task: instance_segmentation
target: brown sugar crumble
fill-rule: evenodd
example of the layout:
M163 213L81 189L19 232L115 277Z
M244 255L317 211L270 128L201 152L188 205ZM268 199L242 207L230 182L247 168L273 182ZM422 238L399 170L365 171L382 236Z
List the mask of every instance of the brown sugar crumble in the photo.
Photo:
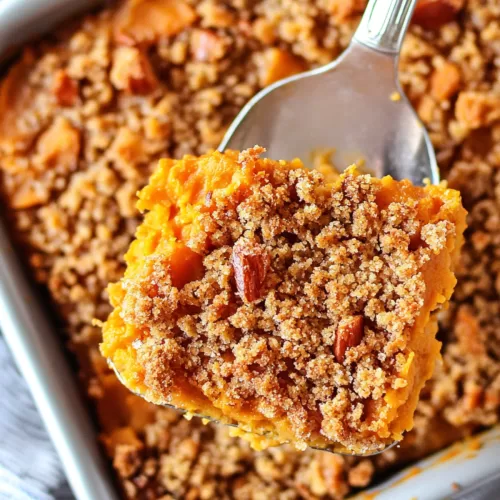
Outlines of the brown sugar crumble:
M100 432L126 498L248 499L291 498L342 498L408 463L475 432L498 423L500 415L500 152L500 122L494 107L498 97L499 11L498 0L471 0L448 8L449 0L420 3L438 13L432 26L416 18L405 40L398 71L404 90L430 133L442 174L452 188L460 190L469 215L454 296L439 318L443 361L424 388L415 415L415 424L400 445L375 458L361 460L310 450L299 452L288 446L256 452L224 428L183 419L177 412L149 404L121 386L100 354L101 331L91 320L105 320L111 311L105 287L123 277L123 258L137 227L136 192L144 186L160 158L202 154L218 145L226 128L244 103L260 89L261 82L272 78L272 60L265 52L276 47L309 68L334 60L348 44L366 2L344 1L259 0L254 2L137 0L86 17L26 49L0 86L0 185L5 211L35 279L50 293L63 333L61 342L67 343L79 361L81 380L98 412ZM134 47L144 54L159 85L140 95L114 86L110 78L116 48ZM66 140L51 154L41 152L40 138L63 117ZM218 38L212 49L205 36L207 60L196 60L196 30L207 30ZM173 21L166 23L152 13L152 3ZM66 76L57 81L59 69L73 82L68 87ZM167 7L182 4L178 12Z
M310 446L362 454L380 450L411 429L420 390L433 371L441 345L434 337L438 327L431 315L450 298L456 282L453 271L463 239L466 215L457 192L441 186L415 187L410 182L359 174L353 165L330 184L321 173L306 170L299 160L288 162L259 158L264 148L256 147L242 152L216 152L199 157L185 156L181 161L162 160L139 197L138 207L147 213L125 258L127 265L123 280L108 287L113 310L103 327L102 353L110 360L125 385L155 404L169 405L227 423L237 423L245 433L270 436L274 444L291 442L301 449Z

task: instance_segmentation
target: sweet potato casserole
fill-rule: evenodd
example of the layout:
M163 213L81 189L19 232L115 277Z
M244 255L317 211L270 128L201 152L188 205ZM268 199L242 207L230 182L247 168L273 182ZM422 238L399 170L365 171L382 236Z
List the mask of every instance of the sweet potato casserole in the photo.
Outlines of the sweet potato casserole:
M457 272L458 282L449 308L440 315L437 339L442 342L442 362L424 388L416 411L414 428L399 446L371 459L350 458L311 450L299 451L288 445L257 452L223 427L185 419L175 411L151 405L121 386L100 354L101 330L92 319L106 320L111 311L106 286L121 279L125 266L123 257L132 240L140 219L136 207L136 192L144 186L161 157L180 158L186 154L201 155L216 147L235 114L257 90L283 77L332 60L347 46L366 2L362 0L130 0L76 21L24 50L4 79L0 91L0 161L2 198L17 242L35 279L49 292L65 340L79 362L81 380L97 412L101 436L126 498L244 499L342 498L398 468L460 438L497 423L500 413L500 7L497 0L420 0L401 55L400 76L404 89L430 132L442 173L450 188L459 189L468 213L468 226Z
M275 444L292 443L300 450L310 446L365 455L384 449L412 428L414 412L422 386L430 378L439 355L436 313L449 299L456 283L453 272L462 243L466 216L457 191L440 186L416 187L405 181L361 175L354 165L330 181L320 172L307 170L299 159L289 162L259 158L264 149L256 147L243 151L215 152L198 157L187 155L180 161L162 159L146 187L140 192L138 208L146 214L125 257L127 267L123 279L107 288L114 308L104 326L101 350L126 386L152 403L168 405L237 426L244 432L257 437L260 449L266 438Z

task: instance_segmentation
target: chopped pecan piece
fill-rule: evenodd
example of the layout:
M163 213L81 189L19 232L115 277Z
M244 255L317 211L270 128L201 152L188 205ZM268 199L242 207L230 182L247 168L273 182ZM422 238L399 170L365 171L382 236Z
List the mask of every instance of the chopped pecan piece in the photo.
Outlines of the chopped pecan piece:
M137 48L121 46L115 50L113 56L113 64L111 69L110 78L113 85L116 89L123 90L133 94L147 94L156 88L158 82L152 67L147 56Z
M262 295L264 281L270 265L270 257L267 252L261 245L246 239L241 239L235 245L233 250L232 261L238 291L242 299L246 302L252 302L259 299Z
M433 30L439 29L443 25L454 20L459 11L464 7L464 0L419 0L415 9L412 20L414 23L419 25L426 29Z
M59 105L67 107L73 106L75 104L78 97L78 85L77 81L69 77L69 76L65 70L60 70L55 73L53 81L53 85L52 89Z
M352 316L341 321L337 329L334 348L334 353L338 362L343 363L345 356L346 350L351 347L355 347L360 344L363 336L364 321L362 316Z

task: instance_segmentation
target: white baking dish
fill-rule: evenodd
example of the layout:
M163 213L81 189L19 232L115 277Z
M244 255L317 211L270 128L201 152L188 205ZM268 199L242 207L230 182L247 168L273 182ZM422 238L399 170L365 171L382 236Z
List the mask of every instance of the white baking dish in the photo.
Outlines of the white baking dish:
M69 367L62 348L61 342L37 299L34 289L25 276L4 226L0 221L0 327L29 386L39 410L60 456L72 489L79 500L105 500L117 497L109 469L99 452L93 427L84 404L80 398L76 380ZM479 449L473 449L468 444L455 445L450 449L417 464L419 474L411 467L385 483L371 490L369 498L384 500L407 500L414 498L421 500L435 500L444 498L467 499L487 499L500 498L500 430L498 427L479 436ZM101 2L97 0L0 0L0 63L16 47L34 35L45 32L58 22ZM461 491L454 493L453 484L461 485ZM442 459L454 455L448 460Z

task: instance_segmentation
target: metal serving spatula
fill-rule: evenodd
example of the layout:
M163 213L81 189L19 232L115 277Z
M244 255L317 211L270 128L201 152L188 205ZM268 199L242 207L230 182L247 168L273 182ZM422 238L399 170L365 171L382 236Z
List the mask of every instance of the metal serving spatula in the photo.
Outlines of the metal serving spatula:
M390 175L397 179L409 179L415 184L421 184L425 178L437 184L439 175L434 152L428 134L404 94L398 81L397 70L399 52L417 0L370 0L357 30L350 45L338 59L322 67L280 81L261 91L243 108L230 127L219 148L222 152L226 149L242 150L257 144L266 148L268 158L285 159L301 158L305 162L316 149L335 148L335 166L342 170L357 159L366 159L372 173L377 176Z

